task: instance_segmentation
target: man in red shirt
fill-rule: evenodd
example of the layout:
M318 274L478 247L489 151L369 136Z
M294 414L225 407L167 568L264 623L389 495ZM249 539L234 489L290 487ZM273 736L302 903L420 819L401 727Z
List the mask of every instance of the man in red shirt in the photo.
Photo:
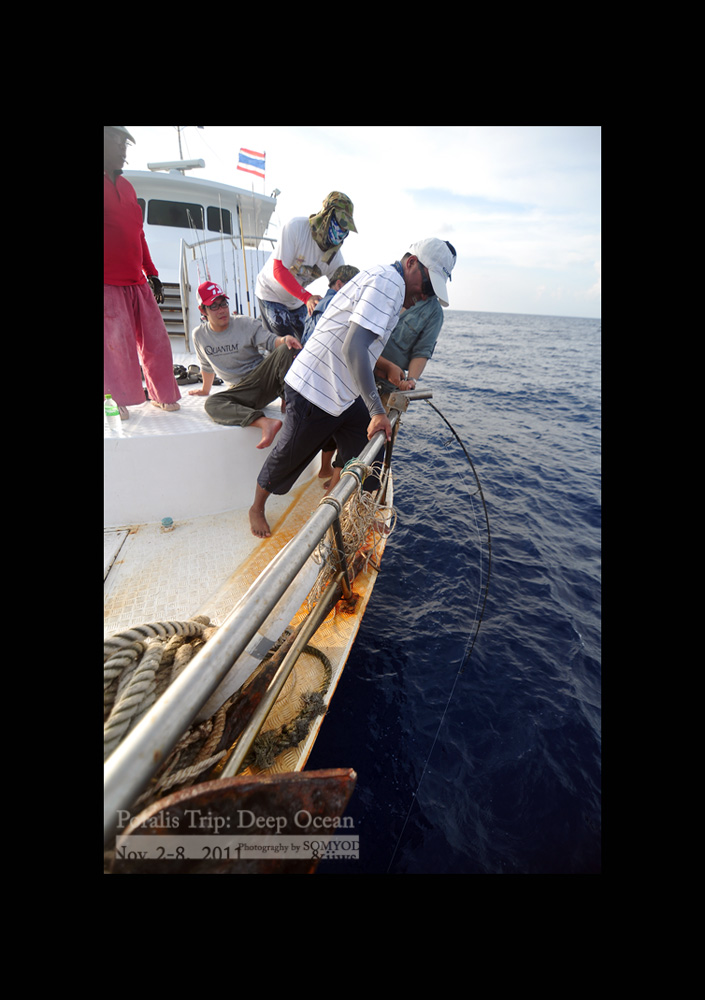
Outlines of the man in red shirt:
M133 186L122 176L127 144L135 142L124 126L105 126L104 131L104 393L110 393L118 405L122 419L129 417L127 406L143 404L145 400L140 363L150 400L155 405L170 411L179 409L180 392L173 373L173 358L168 334L155 298L162 291L157 270L151 259L143 231L142 213Z

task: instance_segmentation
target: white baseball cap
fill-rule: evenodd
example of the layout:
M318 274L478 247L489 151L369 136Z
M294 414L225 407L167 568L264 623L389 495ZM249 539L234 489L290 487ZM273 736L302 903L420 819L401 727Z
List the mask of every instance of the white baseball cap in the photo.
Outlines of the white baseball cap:
M451 280L451 273L456 261L456 256L447 242L437 238L428 238L413 244L409 249L408 253L415 255L428 270L435 294L443 306L448 307L447 288L447 281Z

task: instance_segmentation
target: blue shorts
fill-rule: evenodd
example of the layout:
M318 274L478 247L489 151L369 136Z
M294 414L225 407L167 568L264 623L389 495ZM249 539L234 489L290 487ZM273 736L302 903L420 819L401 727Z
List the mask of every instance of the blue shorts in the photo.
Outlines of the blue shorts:
M323 447L333 438L337 446L339 462L344 465L349 460L358 456L367 444L367 428L371 418L360 396L340 416L332 416L313 404L287 385L285 389L286 412L283 425L257 479L258 484L269 493L280 495L288 493L298 478Z

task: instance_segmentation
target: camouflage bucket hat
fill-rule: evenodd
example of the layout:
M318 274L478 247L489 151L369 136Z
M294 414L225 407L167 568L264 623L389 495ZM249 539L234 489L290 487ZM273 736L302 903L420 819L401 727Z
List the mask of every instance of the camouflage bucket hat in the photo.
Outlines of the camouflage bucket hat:
M352 232L357 232L353 219L353 204L347 196L340 192L334 191L327 196L320 211L310 216L309 221L314 232L325 237L327 233L330 217L334 212L339 223L345 228Z
M340 192L331 192L324 201L322 211L326 213L332 209L335 213L338 222L347 229L352 232L357 232L353 219L353 214L354 206L350 199L344 194Z
M357 274L359 273L359 269L351 265L342 265L334 271L329 280L331 285L340 280L346 283Z

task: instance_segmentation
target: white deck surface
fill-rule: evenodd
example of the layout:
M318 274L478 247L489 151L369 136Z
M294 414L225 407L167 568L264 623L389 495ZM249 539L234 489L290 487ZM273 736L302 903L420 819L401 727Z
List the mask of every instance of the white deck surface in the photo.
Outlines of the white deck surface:
M116 436L105 430L104 526L110 527L157 522L168 516L175 520L247 507L252 503L256 478L269 449L257 449L262 433L257 427L225 427L214 423L204 411L206 397L188 395L198 384L181 385L180 410L168 413L149 402L129 407L130 418L121 422L121 434ZM267 415L282 419L281 402L277 400L266 409ZM195 356L174 353L174 363L186 366L196 360ZM212 389L213 393L227 389L226 385Z
M123 422L123 437L116 439L105 430L105 532L104 633L108 635L147 622L185 619L200 613L208 614L214 624L221 624L240 595L236 569L264 543L251 534L247 512L252 500L256 476L268 452L256 447L262 433L256 428L219 427L203 412L205 397L188 396L194 385L181 385L181 410L167 413L149 403L130 408L130 419ZM315 478L318 470L315 462L308 476L302 478L289 496L269 498L267 513L273 530L294 502L302 484ZM174 364L194 364L194 357L174 352ZM161 519L171 517L174 529L163 532ZM280 415L278 402L267 412Z
M112 564L104 584L104 627L106 636L140 624L166 620L183 620L206 613L214 624L220 625L241 595L236 569L263 543L250 534L247 512L238 511L176 521L173 530L165 533L156 524L135 526L128 532L105 531L106 561L112 558ZM269 523L275 526L277 514L284 512L292 498L272 498ZM115 552L116 538L122 543Z

